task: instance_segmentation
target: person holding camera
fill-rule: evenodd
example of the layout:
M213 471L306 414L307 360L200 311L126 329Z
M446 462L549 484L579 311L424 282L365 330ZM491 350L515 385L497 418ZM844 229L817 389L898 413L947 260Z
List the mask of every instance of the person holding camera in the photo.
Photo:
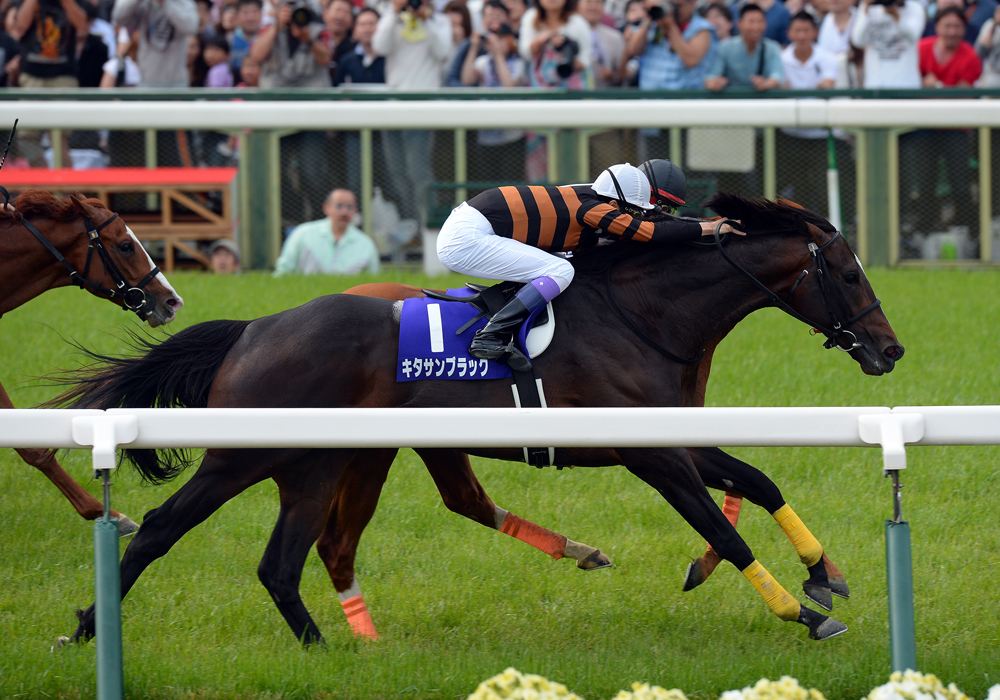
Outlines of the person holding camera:
M919 0L862 0L851 31L851 43L864 51L864 88L920 88L922 83L919 67L918 42L923 32L926 19L924 7Z
M568 89L583 90L592 87L589 68L591 64L591 35L590 26L584 18L576 12L577 0L539 0L537 6L529 8L522 17L519 44L519 53L530 65L531 84L536 87L564 87Z
M187 65L189 38L196 33L199 25L198 12L194 0L118 0L115 4L112 17L113 25L139 28L139 41L136 61L141 75L140 87L188 87L190 80ZM173 165L174 163L161 160L160 165Z
M634 25L635 30L628 36L625 57L626 61L633 56L639 56L639 88L645 90L661 90L702 89L708 71L717 51L718 43L713 25L695 11L697 0L678 0L677 4L665 3L660 0L646 0L647 16Z
M262 31L250 50L249 55L261 65L260 87L330 87L330 77L326 67L332 57L318 3L313 0L292 0L281 3L277 11L275 22Z

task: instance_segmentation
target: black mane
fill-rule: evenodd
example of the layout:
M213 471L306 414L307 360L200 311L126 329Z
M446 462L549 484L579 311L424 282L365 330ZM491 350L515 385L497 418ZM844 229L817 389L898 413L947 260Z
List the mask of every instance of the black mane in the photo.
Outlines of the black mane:
M740 220L748 235L761 234L782 234L793 233L796 229L796 217L826 232L835 232L836 228L823 217L788 200L771 201L763 198L751 199L725 192L717 192L709 197L702 205L711 209L724 218ZM682 243L644 243L629 241L575 251L570 260L578 273L602 273L611 265L619 260L631 258L657 250L671 249L675 251L694 250L709 247Z

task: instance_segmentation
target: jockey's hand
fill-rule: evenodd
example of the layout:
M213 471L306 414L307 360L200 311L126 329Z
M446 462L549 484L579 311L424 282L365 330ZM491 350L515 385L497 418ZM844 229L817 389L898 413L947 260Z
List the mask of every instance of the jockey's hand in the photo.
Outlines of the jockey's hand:
M714 236L716 227L718 225L718 221L702 221L701 224L702 232L702 236ZM719 232L721 235L731 233L742 236L746 236L746 233L735 228L728 224L723 224ZM741 220L735 220L736 222L741 224Z

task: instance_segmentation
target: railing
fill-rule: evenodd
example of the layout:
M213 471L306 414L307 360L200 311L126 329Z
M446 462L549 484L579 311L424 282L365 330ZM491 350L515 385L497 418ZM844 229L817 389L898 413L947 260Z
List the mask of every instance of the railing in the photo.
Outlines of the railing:
M103 474L106 514L95 523L96 605L98 640L98 700L121 699L123 691L117 528L109 516L110 502L109 474L120 446L143 448L321 448L424 447L466 448L541 445L554 447L777 446L881 446L885 473L894 477L894 517L886 522L891 661L892 671L916 667L909 527L901 514L898 474L906 465L906 445L1000 445L1000 406L921 407L777 408L638 408L464 409L152 409L76 410L17 409L0 412L0 447L92 448L94 468Z
M992 129L1000 127L1000 109L991 98L1000 97L998 90L900 91L779 91L766 93L646 92L622 90L580 93L472 89L413 94L352 90L261 91L147 90L0 91L0 125L21 118L21 128L53 130L56 138L62 130L146 130L145 166L156 167L155 130L215 130L238 134L241 144L240 222L244 256L254 268L271 265L280 247L282 226L302 219L282 215L282 137L296 132L316 130L357 133L357 160L343 167L357 169L366 230L372 233L372 199L379 165L373 138L381 130L429 129L452 132L452 139L438 139L435 157L451 162L438 163L442 181L465 183L470 178L467 139L475 129L520 128L535 130L547 145L546 178L551 183L588 181L604 164L592 145L595 135L610 130L664 129L663 152L654 153L685 164L685 129L746 126L761 130L753 191L771 197L780 194L778 177L781 128L841 128L853 136L851 172L854 184L845 184L844 197L853 203L850 221L845 222L862 262L878 264L910 263L905 257L914 255L906 218L909 210L928 202L901 200L900 191L915 170L937 170L937 160L900 168L900 137L917 128L969 129L970 158L961 177L968 179L951 187L977 192L976 216L967 215L979 263L989 263L1000 256L994 248L994 189ZM826 157L811 157L801 167L823 171ZM633 147L617 149L612 156L623 160L638 155ZM456 199L471 193L456 185Z

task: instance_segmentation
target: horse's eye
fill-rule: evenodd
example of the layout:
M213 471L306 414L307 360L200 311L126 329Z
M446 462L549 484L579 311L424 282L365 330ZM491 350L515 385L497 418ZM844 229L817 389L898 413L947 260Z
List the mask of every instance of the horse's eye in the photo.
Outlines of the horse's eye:
M118 247L121 253L126 254L131 254L134 250L134 246L133 242L129 241L123 241Z
M860 276L855 272L851 272L844 275L844 279L846 283L851 284L858 284L860 281Z

